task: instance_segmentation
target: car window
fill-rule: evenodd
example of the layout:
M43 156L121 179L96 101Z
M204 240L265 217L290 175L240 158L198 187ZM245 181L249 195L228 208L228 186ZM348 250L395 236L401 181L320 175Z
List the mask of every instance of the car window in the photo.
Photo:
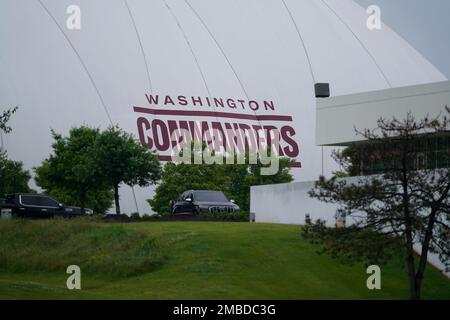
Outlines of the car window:
M42 206L53 207L58 207L59 203L55 200L49 197L41 197L41 204Z
M228 202L228 200L224 194L222 192L218 191L197 191L199 192L195 192L195 200L200 201L223 202Z
M46 207L58 207L58 202L53 199L49 197L42 196L26 195L22 195L21 198L21 203L25 205L43 206Z
M22 195L21 198L21 203L25 205L41 205L40 202L40 197L28 195Z

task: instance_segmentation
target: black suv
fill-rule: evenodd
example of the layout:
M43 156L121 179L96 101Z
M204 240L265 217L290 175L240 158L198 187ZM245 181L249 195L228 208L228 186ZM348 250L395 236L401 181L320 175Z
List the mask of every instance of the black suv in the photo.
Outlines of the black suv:
M12 194L6 195L5 203L1 205L1 216L4 217L17 216L21 217L42 218L51 218L57 216L69 217L81 215L81 210L76 207L67 207L60 203L56 200L49 196L37 194L27 194L20 193L16 194ZM87 209L84 211L88 214L92 213L92 209Z
M221 191L197 190L188 190L181 194L177 201L171 201L170 204L172 214L182 214L186 213L190 214L215 213L238 213L240 209L234 202L233 200L228 200L226 196Z
M78 216L82 215L80 207L66 206L64 207L65 215L68 216ZM88 208L85 208L85 216L86 214L88 216L93 215L93 210Z

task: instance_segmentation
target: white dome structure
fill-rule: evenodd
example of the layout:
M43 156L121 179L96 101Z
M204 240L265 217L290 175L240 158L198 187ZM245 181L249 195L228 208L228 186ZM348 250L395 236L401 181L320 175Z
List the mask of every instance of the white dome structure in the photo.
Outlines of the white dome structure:
M315 180L321 172L321 148L315 144L315 106L314 83L329 82L333 96L447 80L442 74L402 38L383 24L381 30L369 30L366 25L367 16L364 8L349 0L98 0L1 0L0 5L0 105L4 108L19 105L20 109L11 121L14 131L2 138L11 158L23 161L27 170L36 166L51 153L51 129L66 135L71 126L87 125L104 128L114 123L143 139L152 138L150 146L162 156L170 154L161 138L163 127L152 132L153 120L158 119L167 127L167 121L186 120L266 126L285 128L286 154L302 165L292 170L298 181ZM129 187L121 187L123 212L151 212L145 200L153 196L150 188L136 188L137 205ZM71 30L67 26L67 7L77 4L81 10L81 30ZM326 154L325 173L335 169L328 150Z

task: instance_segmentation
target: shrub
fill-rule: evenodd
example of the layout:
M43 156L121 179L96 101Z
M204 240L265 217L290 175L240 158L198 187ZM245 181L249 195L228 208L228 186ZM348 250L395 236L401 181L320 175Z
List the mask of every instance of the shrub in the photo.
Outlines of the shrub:
M245 212L240 212L238 213L217 213L211 214L213 213L202 214L201 216L212 218L220 220L231 221L238 221L247 222L251 219L249 213Z
M132 218L130 219L136 220L140 220L141 218L140 214L136 212L134 213L132 213L130 217Z

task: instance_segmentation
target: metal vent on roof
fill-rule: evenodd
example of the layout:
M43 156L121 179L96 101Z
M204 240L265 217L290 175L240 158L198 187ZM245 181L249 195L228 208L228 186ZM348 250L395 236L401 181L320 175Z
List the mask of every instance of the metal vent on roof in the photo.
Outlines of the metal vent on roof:
M316 83L315 86L315 94L316 98L326 98L330 97L330 88L329 83Z

